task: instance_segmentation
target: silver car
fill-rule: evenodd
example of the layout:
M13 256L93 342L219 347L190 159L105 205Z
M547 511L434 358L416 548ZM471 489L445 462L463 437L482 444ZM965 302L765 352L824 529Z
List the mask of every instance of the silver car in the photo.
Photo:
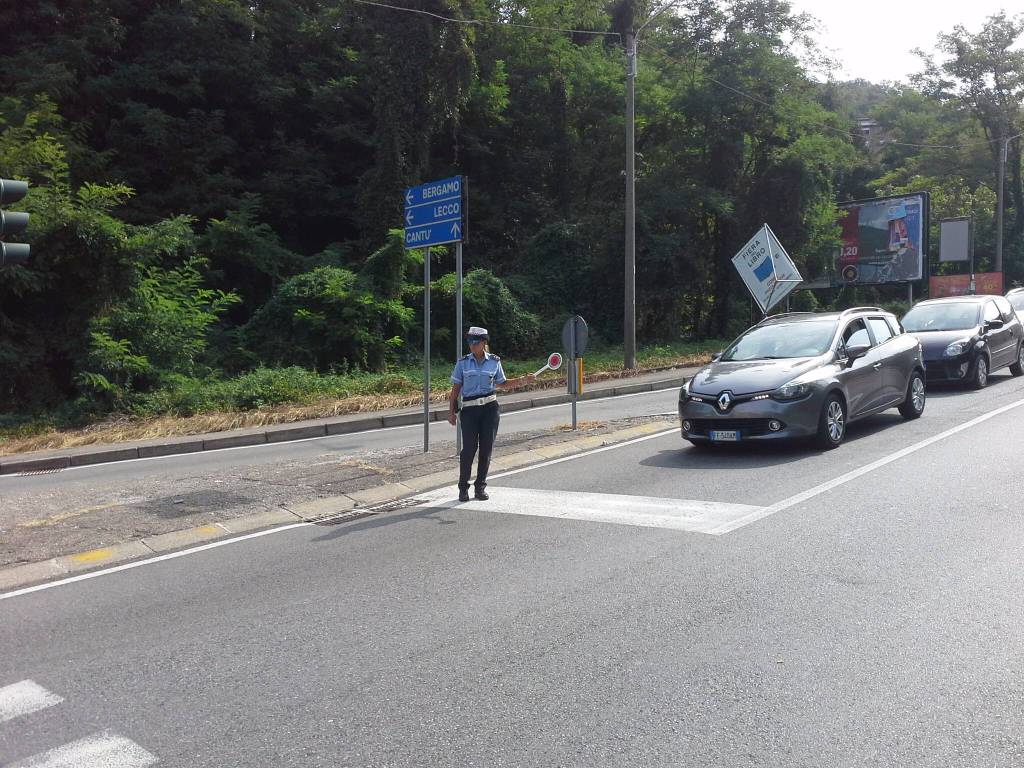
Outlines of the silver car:
M679 402L682 436L696 446L811 437L824 449L835 448L844 440L848 423L896 406L906 419L919 418L925 407L925 372L920 341L902 330L895 316L877 307L859 307L836 313L791 313L769 317L748 330L682 387Z

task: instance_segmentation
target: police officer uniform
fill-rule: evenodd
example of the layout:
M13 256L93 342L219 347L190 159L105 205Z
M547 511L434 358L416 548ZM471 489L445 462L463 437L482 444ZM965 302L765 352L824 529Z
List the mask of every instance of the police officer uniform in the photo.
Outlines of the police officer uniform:
M506 383L505 374L499 357L485 350L482 359L478 359L471 351L457 362L451 375L451 381L461 386L461 425L463 445L460 455L460 476L458 485L461 500L467 500L474 458L479 448L479 458L475 483L475 497L484 500L488 498L485 492L487 475L494 442L498 428L500 415L496 391L497 385ZM486 341L488 334L487 329L474 326L469 329L467 336L471 342Z

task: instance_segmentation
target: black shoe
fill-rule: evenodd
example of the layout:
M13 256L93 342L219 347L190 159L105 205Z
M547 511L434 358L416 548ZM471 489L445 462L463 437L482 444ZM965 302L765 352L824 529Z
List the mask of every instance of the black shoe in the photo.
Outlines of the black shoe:
M468 502L470 499L469 490L460 490L459 495L459 502Z
M485 501L489 499L489 495L485 491L481 490L477 490L475 493L475 500Z

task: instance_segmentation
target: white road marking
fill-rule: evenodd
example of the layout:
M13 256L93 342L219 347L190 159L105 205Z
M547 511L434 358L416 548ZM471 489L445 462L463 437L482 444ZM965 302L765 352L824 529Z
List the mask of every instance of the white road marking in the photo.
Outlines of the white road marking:
M157 764L158 758L129 739L109 731L104 731L75 741L7 766L9 768L141 768Z
M300 522L269 529L228 539L211 542L191 548L121 565L77 575L59 580L36 585L0 594L0 601L7 599L93 578L139 567L192 554L203 551L233 544L246 540L284 532L295 528L311 526L312 523Z
M645 527L652 527L702 533L708 533L734 520L742 519L761 510L750 505L656 497L503 487L495 490L488 501L474 501L464 504L452 499L458 494L456 486L425 494L426 506L450 508L461 507L477 512L481 511L505 514L537 516Z
M751 513L746 517L728 522L716 529L711 533L723 534L802 503L882 467L894 462L945 439L1004 413L1024 405L1024 399L1002 407L888 455L873 462Z
M24 680L17 683L0 688L0 724L14 718L46 709L62 702L63 698L49 691L31 680Z

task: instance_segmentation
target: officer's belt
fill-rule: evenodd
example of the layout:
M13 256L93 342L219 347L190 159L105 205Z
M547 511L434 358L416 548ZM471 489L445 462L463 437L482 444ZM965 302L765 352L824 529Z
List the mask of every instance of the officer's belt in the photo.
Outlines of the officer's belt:
M467 407L484 405L492 402L496 402L497 398L496 392L488 395L480 396L470 399L463 399L462 406Z

